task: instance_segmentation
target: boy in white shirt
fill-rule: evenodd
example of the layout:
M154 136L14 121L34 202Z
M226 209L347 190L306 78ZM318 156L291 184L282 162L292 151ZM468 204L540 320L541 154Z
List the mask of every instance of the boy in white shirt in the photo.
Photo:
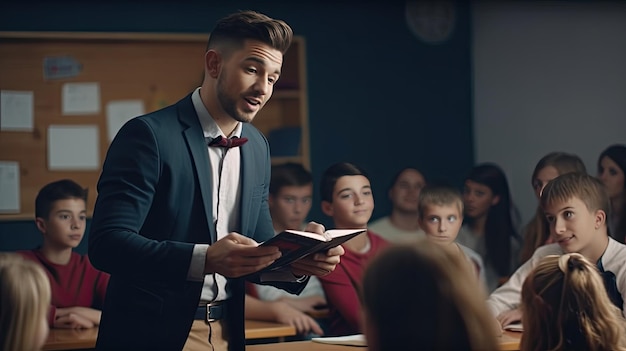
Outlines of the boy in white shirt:
M541 206L550 225L550 231L555 243L539 247L530 259L519 268L506 283L491 294L487 301L488 306L502 327L521 320L522 313L519 307L521 300L521 288L525 279L544 256L577 252L596 264L602 274L607 292L613 303L624 311L623 301L626 297L626 246L609 237L606 221L610 206L609 199L602 183L594 177L579 173L568 173L554 179L544 188L541 198Z

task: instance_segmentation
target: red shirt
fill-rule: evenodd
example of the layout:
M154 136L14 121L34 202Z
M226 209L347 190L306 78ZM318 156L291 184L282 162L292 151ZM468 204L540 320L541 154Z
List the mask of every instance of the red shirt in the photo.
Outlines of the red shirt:
M340 262L333 272L323 277L319 277L325 293L329 307L329 336L349 335L354 334L361 333L360 327L361 309L360 301L357 289L361 289L361 281L363 273L367 264L380 250L388 245L387 241L378 235L368 231L367 234L370 241L370 249L365 253L359 253L351 251L347 249Z
M49 321L52 326L57 308L62 308L79 306L92 308L101 310L104 302L107 286L109 279L109 274L105 273L94 268L86 255L82 255L72 252L69 262L65 265L56 264L51 262L37 249L25 251L17 251L26 258L37 262L43 267L49 279L51 287L51 311L49 317Z

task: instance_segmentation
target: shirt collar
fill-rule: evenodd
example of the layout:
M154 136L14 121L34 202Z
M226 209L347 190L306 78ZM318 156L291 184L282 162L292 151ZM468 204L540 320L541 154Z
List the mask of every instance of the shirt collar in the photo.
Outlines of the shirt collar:
M191 95L193 105L198 117L203 130L204 137L209 137L214 139L219 136L227 137L219 127L206 108L200 96L200 86ZM236 127L232 134L228 137L241 137L242 127L242 123L238 122Z

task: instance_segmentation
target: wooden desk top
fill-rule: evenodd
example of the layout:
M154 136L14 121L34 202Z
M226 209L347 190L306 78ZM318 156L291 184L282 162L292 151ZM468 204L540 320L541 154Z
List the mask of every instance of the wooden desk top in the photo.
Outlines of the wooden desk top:
M80 329L50 329L49 335L46 342L41 350L61 350L84 349L88 349L95 348L98 332L98 328Z
M288 342L252 345L245 346L247 351L299 351L303 350L312 351L367 351L366 347L334 345L324 344L311 341L300 341L298 342ZM502 337L499 338L500 350L505 351L512 351L519 350L520 339L522 334L518 332L505 331Z
M53 350L88 349L95 348L98 328L92 328L90 329L51 329L47 340L43 348L44 351ZM320 351L324 350L331 351L347 351L359 349L365 351L367 348L347 346L332 345L317 343L309 341L301 342L289 342L253 345L248 345L246 350L255 351L302 351L300 350ZM248 320L245 321L245 334L247 339L282 337L295 335L296 331L294 327L268 322ZM500 350L505 351L510 351L519 350L520 339L522 334L518 332L505 331L503 335L500 339Z
M312 351L366 351L367 347L336 345L326 344L310 341L295 341L291 342L284 342L263 344L251 345L246 345L246 351L303 351L301 350Z
M245 338L248 339L271 338L279 338L289 336L295 336L297 332L294 326L281 324L271 322L252 320L245 320Z
M98 328L91 328L89 329L50 329L48 338L42 349L45 351L58 350L89 349L95 348L96 341L98 333ZM288 336L292 336L297 334L295 327L286 325L269 322L250 320L245 320L245 335L246 339L272 338L279 338Z
M513 331L504 331L503 335L499 339L500 350L505 351L515 351L520 350L520 344L522 333Z

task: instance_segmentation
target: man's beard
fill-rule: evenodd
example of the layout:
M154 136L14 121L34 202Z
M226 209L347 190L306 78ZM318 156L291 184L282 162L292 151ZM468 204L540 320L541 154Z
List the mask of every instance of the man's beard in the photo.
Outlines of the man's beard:
M217 86L217 96L221 106L224 111L230 116L237 121L244 123L250 123L253 119L256 113L252 112L246 114L240 113L237 109L237 101L228 95L227 91L224 86L225 81L227 80L225 71L224 70L218 79Z

